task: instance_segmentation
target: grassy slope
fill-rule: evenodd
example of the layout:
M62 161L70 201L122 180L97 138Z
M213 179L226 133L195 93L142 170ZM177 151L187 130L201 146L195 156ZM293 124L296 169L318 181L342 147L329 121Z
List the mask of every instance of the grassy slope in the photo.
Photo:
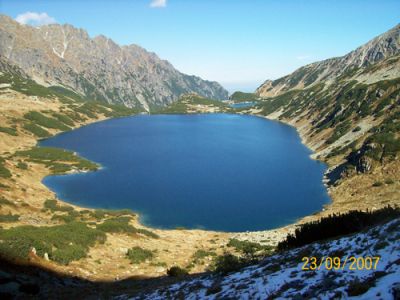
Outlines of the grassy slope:
M267 115L278 112L280 120L294 124L301 122L305 123L308 130L305 135L309 141L321 140L325 142L318 145L315 149L323 160L327 161L332 166L339 162L351 168L356 168L361 158L353 159L358 150L376 162L389 161L394 159L400 150L400 110L399 106L400 92L400 78L391 80L383 80L370 84L363 84L351 79L351 74L340 76L333 84L328 86L321 83L308 89L291 91L276 97L266 99L258 105L262 115ZM370 72L374 69L379 71L379 66L388 63L385 61L373 66L363 72ZM374 150L366 151L371 144L375 144Z
M170 230L156 230L144 227L138 220L138 216L129 211L92 210L64 204L56 199L53 193L41 184L42 178L50 174L62 174L68 172L95 170L98 166L68 151L52 148L36 147L37 140L99 120L135 114L139 112L122 106L110 105L106 103L86 100L64 88L56 87L45 88L30 80L19 70L10 66L1 65L0 90L0 188L2 192L0 200L0 256L19 261L32 260L53 270L97 280L110 280L116 277L126 277L144 274L154 277L166 274L167 268L172 265L178 265L195 273L206 269L205 260L197 260L192 263L192 254L197 250L198 244L207 253L217 244L226 243L228 234L204 231ZM132 267L129 260L135 260L136 252L132 250L129 257L126 250L141 248L144 254L151 250L152 256L143 261L139 259L138 266ZM220 103L209 100L200 99L201 104L224 107ZM76 240L79 236L85 243ZM180 242L186 240L185 246Z
M39 111L34 110L23 113L19 118L15 117L6 118L7 126L1 126L2 134L22 139L31 136L35 139L49 136L84 124L99 119L132 115L138 111L121 106L92 101L86 102L78 95L63 88L46 88L29 79L18 69L3 65L3 71L0 76L0 83L7 87L0 90L0 95L8 95L9 90L25 95L33 102L32 107L36 107L34 102L49 102L48 109ZM71 206L59 206L56 200L49 199L44 202L43 211L50 211L55 224L60 222L65 224L46 227L26 226L6 226L10 229L0 229L1 248L0 255L20 260L27 260L30 249L34 247L37 255L42 256L46 253L53 260L59 263L66 264L86 256L89 249L98 242L104 243L106 236L101 227L98 229L87 226L91 222L107 222L108 218L118 215L118 212L100 211L98 213L89 211L78 212ZM17 168L28 171L36 165L41 164L53 174L62 174L75 170L97 170L97 165L66 150L54 148L34 147L17 151L13 153L3 152L0 158L0 178L2 188L9 189L20 175L16 176L5 166L17 163ZM0 223L19 221L19 215L11 215L10 208L17 210L20 206L5 198L1 198L0 212L10 211L8 214L1 214ZM135 229L129 223L117 223L112 227L117 231L126 228ZM156 234L135 228L137 234L143 234L155 238ZM22 207L29 207L29 203L23 202ZM121 214L131 214L129 211Z
M259 97L254 93L248 93L237 91L230 96L230 100L234 100L232 101L239 103L237 102L241 102L254 101L259 99Z

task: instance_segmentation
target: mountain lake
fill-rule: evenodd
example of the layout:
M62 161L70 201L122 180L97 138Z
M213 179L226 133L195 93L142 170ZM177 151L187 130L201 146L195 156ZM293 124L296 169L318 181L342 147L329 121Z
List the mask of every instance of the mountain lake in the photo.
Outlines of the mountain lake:
M303 145L295 129L285 124L253 116L226 114L196 114L192 115L143 115L114 119L96 123L41 141L40 146L57 147L72 150L84 157L102 165L101 169L94 172L49 176L43 179L44 184L56 193L59 198L67 202L85 207L111 209L129 208L138 213L143 224L159 228L174 228L179 227L238 232L270 229L289 224L304 216L317 212L330 200L322 181L326 165L310 158L311 151Z

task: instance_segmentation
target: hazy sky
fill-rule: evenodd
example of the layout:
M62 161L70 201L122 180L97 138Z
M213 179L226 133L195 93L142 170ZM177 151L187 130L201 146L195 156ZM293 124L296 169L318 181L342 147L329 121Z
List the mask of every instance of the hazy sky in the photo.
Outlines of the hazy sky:
M111 1L93 0L0 0L0 12L29 24L58 23L68 23L87 30L92 37L100 34L104 34L120 44L138 44L150 51L156 52L161 58L169 60L176 68L185 73L197 75L206 79L218 81L231 91L236 89L253 90L266 79L273 79L285 75L300 66L314 61L345 54L370 39L394 26L400 22L400 0L318 0L186 0L115 0Z

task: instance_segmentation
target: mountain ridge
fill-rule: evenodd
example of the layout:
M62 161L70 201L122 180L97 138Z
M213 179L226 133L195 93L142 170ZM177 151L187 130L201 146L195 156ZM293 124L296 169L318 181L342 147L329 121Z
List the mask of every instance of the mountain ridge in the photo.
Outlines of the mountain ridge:
M256 94L264 98L278 96L286 92L297 89L310 88L321 82L329 83L341 76L352 72L356 69L365 69L372 65L389 57L400 54L400 23L386 32L372 39L366 43L352 51L340 57L329 58L324 60L311 63L297 69L293 72L283 77L273 80L266 80L261 86L256 89ZM394 77L400 76L400 71L396 71ZM356 80L358 74L352 74Z
M196 76L183 74L174 68L168 61L160 59L155 53L150 52L135 44L120 46L110 39L101 34L91 39L85 30L66 24L62 25L53 24L36 27L21 24L4 15L0 15L0 52L13 64L18 66L37 82L45 86L61 86L76 92L89 99L122 104L129 107L141 107L148 111L153 106L162 106L176 101L181 95L194 92L202 96L217 99L224 99L228 98L228 92L216 82L203 80Z
M330 59L305 66L286 76L262 86L257 91L260 98L255 106L246 112L271 119L275 119L294 126L298 131L303 141L313 152L312 157L326 163L329 167L325 175L324 182L327 186L332 202L319 215L331 214L356 207L364 210L381 207L387 203L398 205L398 179L400 143L400 25L393 28L368 42L343 57Z

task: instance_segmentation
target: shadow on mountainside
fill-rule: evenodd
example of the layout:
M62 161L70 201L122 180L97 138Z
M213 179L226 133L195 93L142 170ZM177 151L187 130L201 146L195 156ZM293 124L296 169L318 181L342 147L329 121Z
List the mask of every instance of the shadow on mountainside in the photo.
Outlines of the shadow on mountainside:
M185 277L177 278L166 276L155 278L147 278L143 276L137 276L122 280L116 281L92 281L74 276L53 271L34 262L16 262L0 257L0 299L77 299L106 299L120 295L126 294L133 296L138 293L154 291L154 289L169 285L184 279L197 277L201 275L188 275Z

